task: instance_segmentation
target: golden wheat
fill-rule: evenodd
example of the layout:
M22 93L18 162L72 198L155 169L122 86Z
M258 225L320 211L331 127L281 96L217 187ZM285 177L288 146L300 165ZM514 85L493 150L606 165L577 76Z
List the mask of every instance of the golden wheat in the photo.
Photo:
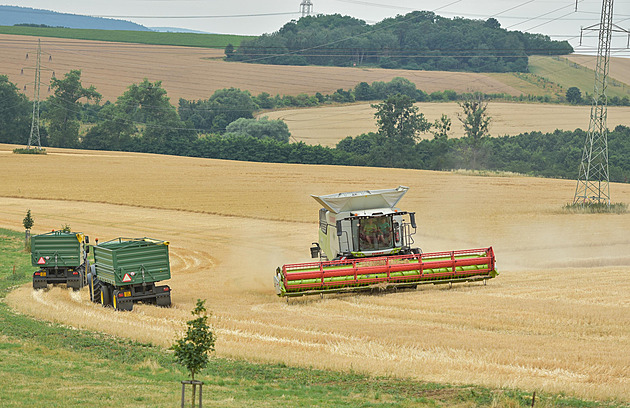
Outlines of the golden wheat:
M370 103L359 103L345 106L305 108L282 110L260 114L271 119L281 119L286 122L294 139L310 144L320 144L333 147L342 139L348 136L355 136L369 132L375 132L377 128L374 116L375 110ZM487 111L491 119L489 131L492 136L496 137L534 131L552 132L558 129L564 130L589 129L590 106L573 106L553 104L520 104L504 102L489 102ZM415 103L431 124L444 113L451 119L452 125L449 137L456 138L465 136L463 127L458 118L462 111L456 102L447 103ZM610 128L628 124L629 107L608 107L608 124ZM434 138L430 132L420 136L424 138Z

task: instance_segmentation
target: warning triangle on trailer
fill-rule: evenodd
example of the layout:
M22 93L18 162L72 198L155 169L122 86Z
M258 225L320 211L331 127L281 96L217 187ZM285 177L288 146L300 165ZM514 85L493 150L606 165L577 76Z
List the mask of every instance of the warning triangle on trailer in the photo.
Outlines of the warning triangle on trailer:
M130 282L132 280L131 276L127 273L123 276L122 282Z
M41 256L37 262L37 264L41 265L46 263L46 260L42 257Z

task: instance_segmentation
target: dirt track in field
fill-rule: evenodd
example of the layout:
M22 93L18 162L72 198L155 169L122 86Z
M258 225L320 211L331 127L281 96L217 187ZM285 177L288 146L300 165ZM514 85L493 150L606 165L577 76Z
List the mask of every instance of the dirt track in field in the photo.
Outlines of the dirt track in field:
M619 351L630 349L630 284L627 278L630 266L630 215L567 215L559 209L573 197L575 182L521 177L476 177L459 174L404 170L250 163L124 153L102 153L51 149L50 155L39 157L13 155L7 145L0 146L0 226L19 229L26 209L31 208L35 221L34 233L68 225L101 240L124 236L148 236L171 241L173 307L168 310L139 304L132 313L119 313L89 303L86 289L76 294L60 288L35 293L28 284L9 294L8 302L19 311L46 319L169 346L188 319L196 298L206 298L218 336L217 355L408 377L426 380L563 391L585 397L630 399L629 355ZM425 252L493 245L501 275L484 286L477 284L431 287L400 293L314 297L286 302L275 295L272 282L273 270L283 263L308 261L308 246L317 238L317 204L308 195L401 185L412 187L400 207L418 213L419 231L415 238ZM613 184L611 188L615 201L630 202L630 186ZM27 180L24 169L32 171Z
M286 122L294 140L316 145L334 146L342 139L348 136L354 137L364 133L377 131L374 115L375 110L369 102L344 106L307 108L283 110L260 114L271 119L281 119ZM590 118L590 106L573 106L553 104L523 104L500 102L489 102L487 112L491 118L490 133L493 137L518 134L531 131L552 132L557 129L566 130L574 130L578 128L588 130ZM452 120L452 126L448 137L455 138L464 137L464 129L457 116L463 112L457 103L417 103L420 112L432 123L444 113ZM612 129L618 125L630 126L630 107L608 107L608 128ZM431 133L420 135L424 138L434 138Z

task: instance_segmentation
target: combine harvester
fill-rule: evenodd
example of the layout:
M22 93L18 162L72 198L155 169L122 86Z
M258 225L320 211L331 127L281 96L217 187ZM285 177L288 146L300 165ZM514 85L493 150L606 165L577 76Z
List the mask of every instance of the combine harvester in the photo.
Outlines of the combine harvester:
M497 276L494 253L491 247L487 248L429 253L424 253L418 248L411 247L414 243L412 236L416 233L415 213L401 210L395 207L409 188L400 185L397 189L389 189L343 193L312 197L324 207L319 210L319 241L311 249L312 258L319 258L318 262L287 264L277 269L274 280L277 295L281 297L291 297L307 295L393 288L415 288L421 284L438 284L487 280Z

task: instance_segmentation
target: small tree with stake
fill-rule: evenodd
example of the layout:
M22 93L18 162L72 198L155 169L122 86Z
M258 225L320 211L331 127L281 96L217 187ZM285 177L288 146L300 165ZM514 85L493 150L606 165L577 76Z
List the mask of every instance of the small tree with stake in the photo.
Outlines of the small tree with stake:
M209 359L209 355L214 349L215 337L210 327L207 322L208 318L205 306L205 300L198 299L195 309L191 312L196 318L187 322L187 327L186 335L182 338L177 340L171 347L175 354L175 358L177 362L185 367L190 373L192 381L186 382L182 382L182 390L185 383L189 383L193 385L192 396L192 407L195 408L195 395L196 385L201 385L202 383L195 380L195 375L207 366ZM182 392L182 405L183 407L184 394Z
M34 224L34 221L31 215L31 211L32 210L28 209L26 215L23 220L23 225L25 229L25 248L28 248L28 246L30 235L30 230Z

